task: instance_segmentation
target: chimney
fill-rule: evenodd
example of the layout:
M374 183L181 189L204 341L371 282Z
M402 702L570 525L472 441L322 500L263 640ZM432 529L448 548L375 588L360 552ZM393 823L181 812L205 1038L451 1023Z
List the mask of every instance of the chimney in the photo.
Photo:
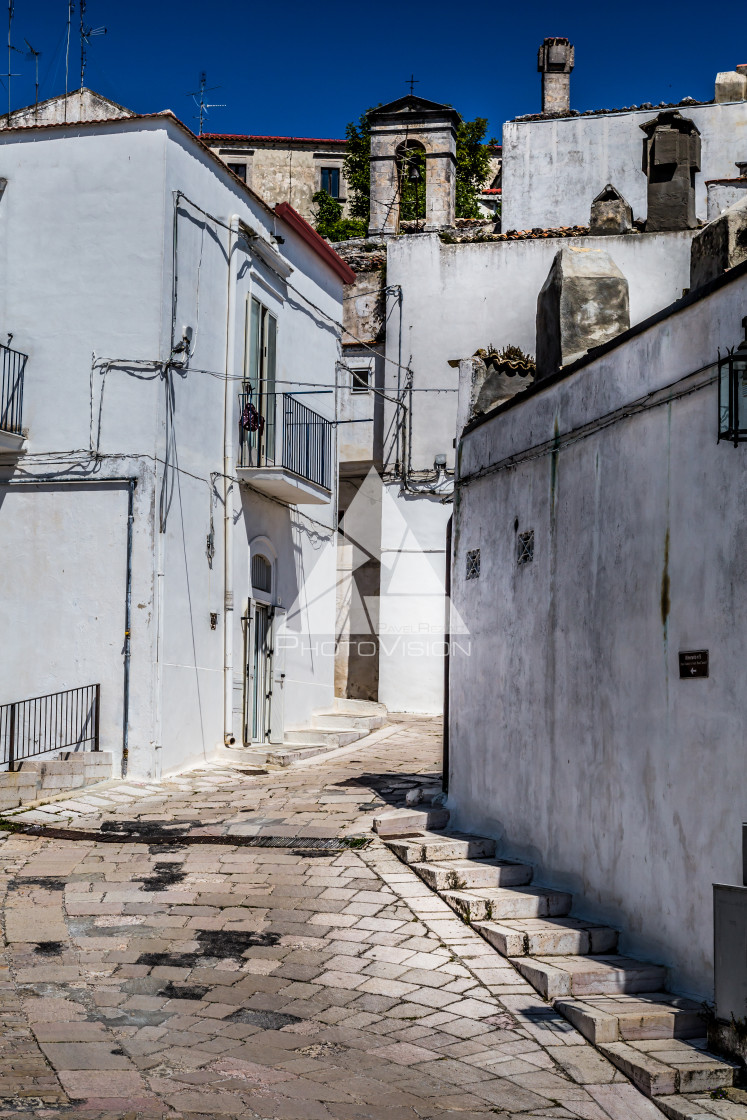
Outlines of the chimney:
M539 381L577 360L594 347L599 346L627 330L630 325L628 281L606 251L581 247L565 247L557 253L537 301L536 334L536 369L535 380Z
M542 115L566 115L570 108L570 74L574 66L574 48L566 37L552 37L544 39L538 53L538 70L542 75Z
M665 110L652 120L639 126L644 132L642 169L648 178L646 232L690 229L697 226L695 207L695 174L700 168L701 145L699 131L692 120L685 118L676 110Z

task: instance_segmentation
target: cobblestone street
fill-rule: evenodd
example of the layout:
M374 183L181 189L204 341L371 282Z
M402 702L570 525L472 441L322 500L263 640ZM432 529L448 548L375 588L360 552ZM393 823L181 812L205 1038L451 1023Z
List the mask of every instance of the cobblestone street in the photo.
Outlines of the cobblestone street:
M3 929L0 1117L179 1118L247 1117L281 1120L493 1120L515 1116L602 1120L655 1120L661 1113L534 993L510 965L468 927L369 831L374 808L403 805L407 788L439 780L440 726L435 720L395 717L396 722L358 745L290 770L251 775L224 764L156 784L116 783L9 818L18 823L51 825L55 838L8 831L1 834Z

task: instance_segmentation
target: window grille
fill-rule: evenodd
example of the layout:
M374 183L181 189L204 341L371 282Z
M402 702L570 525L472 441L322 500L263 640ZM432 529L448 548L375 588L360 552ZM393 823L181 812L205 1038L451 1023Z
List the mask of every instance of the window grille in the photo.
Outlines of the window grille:
M480 574L480 548L468 551L466 557L466 580L479 578Z
M518 534L517 545L517 561L519 565L525 564L533 561L534 555L534 530L531 530Z
M270 562L261 554L253 555L251 564L252 584L254 591L258 591L267 594L271 594L272 588L272 568Z

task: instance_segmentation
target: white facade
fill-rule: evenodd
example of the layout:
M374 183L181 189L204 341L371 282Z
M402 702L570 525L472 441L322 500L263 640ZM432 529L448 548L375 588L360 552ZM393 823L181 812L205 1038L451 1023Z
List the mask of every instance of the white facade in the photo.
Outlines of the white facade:
M621 950L669 965L672 988L703 998L712 997L712 883L742 882L741 829L747 813L747 775L744 764L745 537L743 503L747 472L743 449L717 440L716 356L741 340L747 300L747 269L741 265L709 291L609 345L603 354L515 399L466 432L460 446L460 481L455 509L452 602L470 635L470 655L457 650L450 659L451 765L449 802L455 827L499 837L502 853L532 862L538 880L574 892L579 913L624 929ZM680 680L679 652L710 650L710 677ZM533 561L518 564L517 534L534 531ZM480 549L480 577L467 579L466 552Z
M503 168L502 225L503 231L588 225L592 200L610 182L632 206L634 219L645 220L647 208L647 179L641 168L643 132L639 126L655 118L660 109L602 113L597 115L510 121L503 128ZM695 177L697 218L707 219L707 180L735 177L735 161L745 158L747 151L747 101L676 106L684 117L693 121L701 133L701 168Z
M436 233L394 238L388 246L387 282L390 287L387 325L385 385L390 395L397 395L397 364L410 364L413 393L402 392L407 372L400 369L399 388L407 407L399 450L400 466L406 470L406 486L396 470L395 406L385 401L385 497L382 503L379 699L393 710L441 712L443 701L445 611L443 593L446 564L446 527L451 510L449 482L440 481L435 456L444 455L449 476L455 465L454 443L458 394L458 370L449 364L493 343L502 346L513 344L534 355L537 296L557 252L563 245L582 253L600 245L600 238L544 239L450 245L443 243ZM629 281L631 322L637 323L680 296L689 284L691 231L656 234L634 234L603 238L603 245Z
M309 242L234 179L169 113L151 117L80 125L5 131L0 138L0 175L8 181L0 206L0 321L13 335L12 346L27 354L23 422L27 435L23 455L0 466L0 552L4 574L0 619L5 655L0 662L0 700L4 702L98 681L102 687L102 748L122 754L128 495L134 479L128 773L144 777L202 761L231 737L242 740L251 552L261 552L272 566L272 589L264 599L274 610L273 739L308 722L312 710L333 700L335 589L335 471L319 505L288 505L252 488L251 471L238 480L239 396L245 371L249 301L255 296L277 321L277 392L299 392L298 401L333 420L343 280Z

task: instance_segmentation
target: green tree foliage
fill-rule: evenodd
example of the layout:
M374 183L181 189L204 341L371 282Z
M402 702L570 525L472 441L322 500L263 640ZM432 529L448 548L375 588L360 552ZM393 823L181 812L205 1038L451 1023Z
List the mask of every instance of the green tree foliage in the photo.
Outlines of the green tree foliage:
M490 147L496 143L492 139L487 147L484 142L488 124L487 119L479 117L472 121L464 121L458 126L456 148L456 217L475 218L482 216L478 204L478 195L486 183L490 170Z
M367 223L357 219L343 219L343 210L341 204L324 190L320 190L313 195L312 200L316 207L314 214L315 228L320 235L333 242L341 241L357 237L365 236L367 231Z
M490 169L490 145L484 143L488 121L483 118L461 122L457 132L456 155L456 217L479 217L478 196L488 177ZM361 115L359 121L349 123L346 129L347 151L344 166L344 171L351 196L350 212L353 217L368 223L370 212L370 116L375 106ZM425 216L425 173L423 156L411 149L405 160L400 206L400 219L406 220ZM415 179L410 176L410 168L414 165L418 168L419 178Z

